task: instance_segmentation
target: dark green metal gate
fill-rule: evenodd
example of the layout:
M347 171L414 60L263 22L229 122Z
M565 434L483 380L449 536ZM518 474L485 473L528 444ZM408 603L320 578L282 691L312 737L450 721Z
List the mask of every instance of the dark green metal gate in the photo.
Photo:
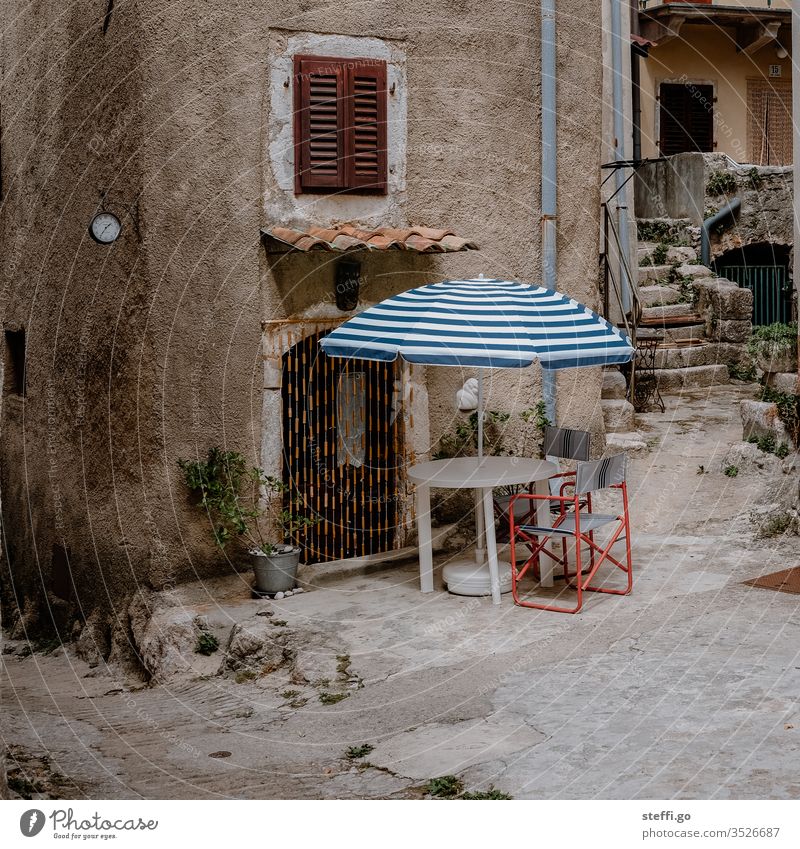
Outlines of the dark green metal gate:
M791 321L791 290L786 267L771 265L742 265L738 266L726 266L718 269L719 274L743 287L749 288L753 293L753 325L767 325L778 322L787 323Z

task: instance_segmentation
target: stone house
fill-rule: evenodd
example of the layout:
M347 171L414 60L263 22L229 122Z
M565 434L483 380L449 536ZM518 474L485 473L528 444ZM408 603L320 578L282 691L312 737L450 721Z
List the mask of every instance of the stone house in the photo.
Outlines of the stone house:
M118 3L78 0L54 16L46 3L14 8L3 0L2 163L2 313L5 374L2 411L3 602L7 624L21 633L55 629L68 638L92 616L111 651L125 651L129 600L136 591L227 572L234 566L210 543L209 522L188 499L176 466L177 458L203 456L212 444L235 450L310 495L322 445L341 487L372 507L346 519L347 533L319 540L313 562L380 553L408 544L413 519L402 469L427 453L456 422L454 397L470 370L364 367L342 372L319 362L318 337L370 302L424 282L482 274L541 280L540 20L537 8L497 2L393 3L350 4ZM601 133L602 26L596 3L574 0L558 13L558 287L596 307ZM601 432L599 368L559 375L559 420ZM492 375L487 407L512 413L542 396L537 368ZM336 418L353 420L351 451L363 451L357 463L340 460Z

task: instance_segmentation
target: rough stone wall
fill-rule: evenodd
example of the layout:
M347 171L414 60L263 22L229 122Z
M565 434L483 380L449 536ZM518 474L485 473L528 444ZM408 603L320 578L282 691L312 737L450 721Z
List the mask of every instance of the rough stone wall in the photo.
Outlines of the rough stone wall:
M390 2L363 4L212 2L116 3L104 29L105 1L80 0L67 6L2 2L3 108L2 302L4 328L25 328L27 339L27 397L4 399L2 473L4 531L13 566L3 565L3 598L10 615L28 611L16 627L56 624L64 634L96 607L124 620L129 597L139 585L162 588L181 580L230 568L209 543L208 525L186 498L174 460L202 452L216 443L242 450L257 463L262 453L263 321L304 312L330 290L330 258L301 258L291 267L271 268L258 233L266 220L270 155L267 148L269 49L272 40L301 32L389 39L403 47L408 78L407 192L401 214L408 222L450 227L479 241L481 253L429 258L374 256L365 258L366 298L376 299L427 280L483 273L535 281L540 278L539 193L539 16L536 8L468 1L406 5ZM559 3L559 283L574 298L597 305L601 24L593 2ZM598 426L600 369L590 369L560 378L560 419L575 426ZM452 421L458 370L428 369L432 439ZM540 380L536 372L493 374L488 404L500 407L516 396L528 407ZM121 217L124 231L113 248L96 245L86 231L105 191L105 205ZM54 545L67 553L74 585L66 601L53 594Z
M716 154L702 154L705 174L705 186L713 173L731 173L736 181L736 189L731 195L741 198L742 206L735 223L727 227L720 233L711 233L712 255L718 256L728 251L759 243L789 246L793 245L793 170L791 166L784 167L735 165L726 157ZM706 217L726 202L727 196L707 196L705 211Z

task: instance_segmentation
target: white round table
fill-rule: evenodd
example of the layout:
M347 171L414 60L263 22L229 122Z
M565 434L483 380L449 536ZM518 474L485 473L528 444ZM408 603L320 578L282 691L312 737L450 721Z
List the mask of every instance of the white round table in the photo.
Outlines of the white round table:
M409 468L408 476L416 485L416 508L419 542L421 592L433 592L433 569L430 501L430 488L459 489L474 489L476 493L476 516L478 520L478 543L480 547L480 519L483 519L493 604L500 604L501 598L496 542L494 526L495 522L492 489L501 486L536 483L538 494L548 494L547 479L559 472L555 463L530 458L489 456L484 458L464 457L423 462ZM541 509L537 522L549 524L549 509Z

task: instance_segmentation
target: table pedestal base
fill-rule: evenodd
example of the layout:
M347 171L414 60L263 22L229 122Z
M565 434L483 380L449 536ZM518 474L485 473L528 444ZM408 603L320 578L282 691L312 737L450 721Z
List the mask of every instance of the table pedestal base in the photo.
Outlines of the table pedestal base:
M488 562L477 564L474 557L464 557L450 562L443 569L442 576L449 592L460 596L492 596L490 571ZM501 594L510 593L512 588L511 575L511 567L510 562L499 560L498 567Z

